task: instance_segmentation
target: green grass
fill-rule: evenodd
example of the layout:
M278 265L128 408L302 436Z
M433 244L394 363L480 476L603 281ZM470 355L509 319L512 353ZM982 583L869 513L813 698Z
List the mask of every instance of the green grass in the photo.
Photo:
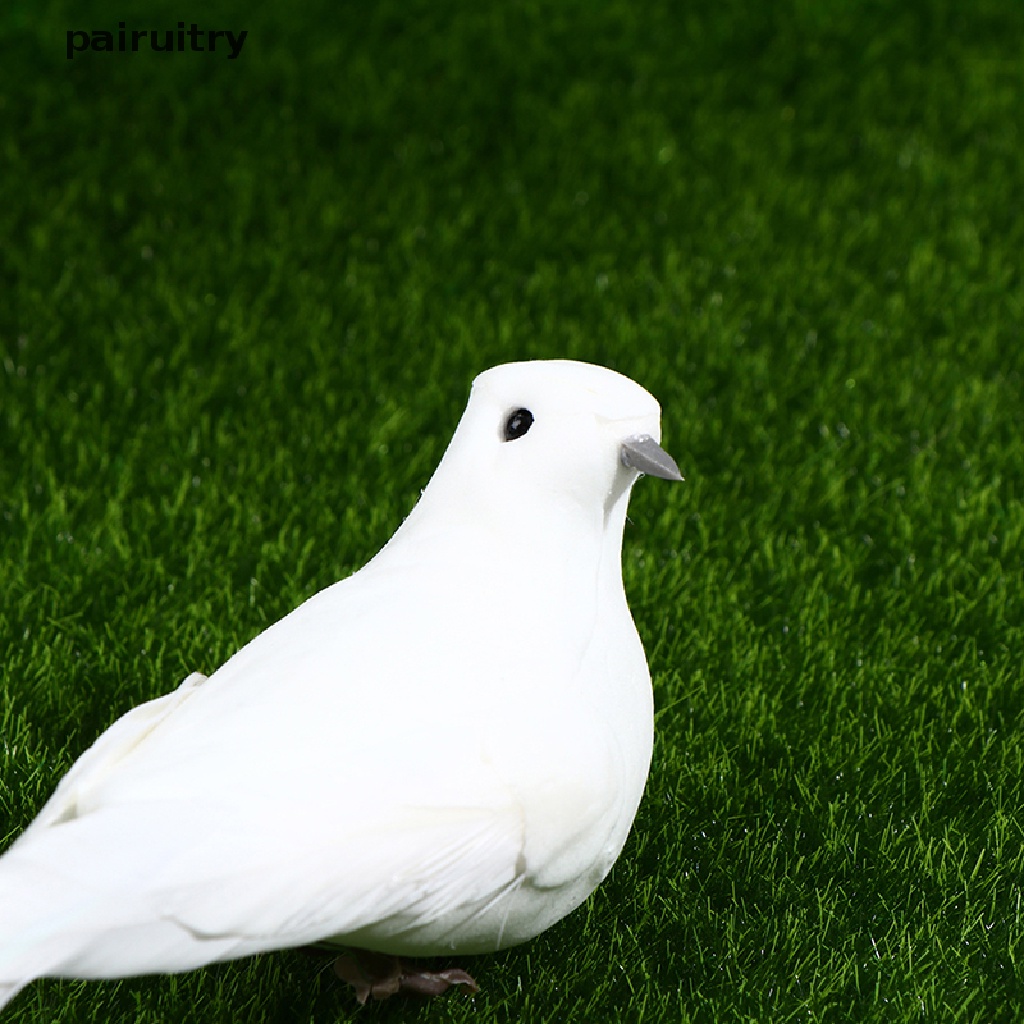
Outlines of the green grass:
M281 6L13 2L0 13L0 838L7 843L30 821L71 761L122 711L219 662L303 598L365 562L403 519L448 441L475 372L506 359L567 356L611 365L640 381L663 402L665 441L687 475L686 486L640 483L623 552L627 588L654 674L659 731L648 791L622 860L589 904L528 946L469 962L483 992L357 1010L323 963L289 951L174 978L33 984L6 1013L16 1022L553 1021L1002 1021L1024 1016L1024 791L1024 339L1023 5L1007 2L805 3L400 3ZM68 28L171 27L179 20L250 31L242 57L64 54Z

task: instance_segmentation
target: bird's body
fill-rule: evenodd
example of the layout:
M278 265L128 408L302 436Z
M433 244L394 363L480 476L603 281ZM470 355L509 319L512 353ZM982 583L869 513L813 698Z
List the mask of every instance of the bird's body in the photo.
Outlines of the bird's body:
M572 362L499 366L479 377L456 435L416 508L380 553L358 573L324 590L254 639L208 678L192 675L177 691L125 714L73 767L35 821L0 860L0 1006L34 976L99 978L190 969L217 960L327 940L402 955L492 951L533 937L577 906L605 876L624 844L646 781L654 726L649 673L621 584L620 549L628 495L638 472L618 457L623 440L659 435L659 406L641 387L613 372ZM514 411L531 411L526 431L506 439Z

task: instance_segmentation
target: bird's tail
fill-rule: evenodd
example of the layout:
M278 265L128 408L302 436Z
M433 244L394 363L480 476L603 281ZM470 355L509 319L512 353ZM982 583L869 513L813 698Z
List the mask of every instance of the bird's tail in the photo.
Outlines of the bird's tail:
M87 891L48 867L34 864L24 855L17 844L0 859L0 1009L6 1004L27 984L37 977L59 975L63 966L74 959L88 939L88 930L81 924L101 898L98 893Z
M44 977L96 979L190 970L203 964L269 948L265 941L249 942L234 934L201 936L179 922L165 901L160 911L154 906L152 891L179 823L160 806L131 806L101 810L76 819L34 823L0 859L0 1008L33 979ZM140 845L140 833L151 841Z

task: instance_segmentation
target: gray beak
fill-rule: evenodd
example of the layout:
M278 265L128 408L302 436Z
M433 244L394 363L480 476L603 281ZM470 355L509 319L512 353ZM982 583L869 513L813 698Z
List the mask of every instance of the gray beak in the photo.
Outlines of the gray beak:
M621 460L623 465L637 470L641 473L673 481L680 481L684 479L675 461L650 435L641 435L625 439L621 446Z

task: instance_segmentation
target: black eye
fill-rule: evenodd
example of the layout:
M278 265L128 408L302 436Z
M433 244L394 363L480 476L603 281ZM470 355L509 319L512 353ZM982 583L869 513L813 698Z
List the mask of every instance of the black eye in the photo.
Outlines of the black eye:
M534 420L532 413L527 408L518 408L508 415L504 429L504 440L509 441L518 439L528 432Z

